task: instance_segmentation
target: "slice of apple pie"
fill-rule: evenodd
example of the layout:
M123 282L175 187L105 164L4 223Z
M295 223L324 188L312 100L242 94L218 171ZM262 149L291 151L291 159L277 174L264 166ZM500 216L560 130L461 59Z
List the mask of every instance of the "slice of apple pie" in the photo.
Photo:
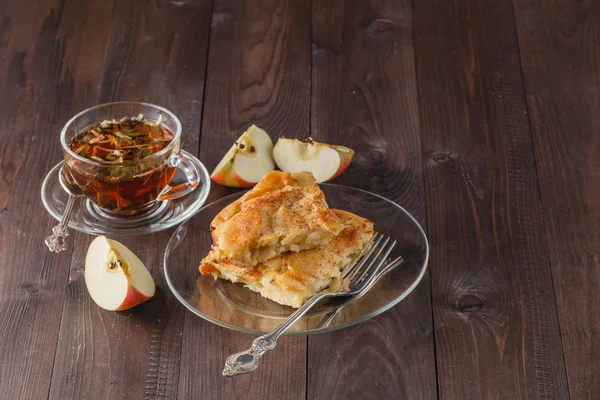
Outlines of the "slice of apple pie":
M207 258L216 263L232 263L241 267L251 267L289 251L297 252L326 244L343 230L343 225L338 216L328 207L323 193L315 183L314 177L308 171L292 174L273 170L262 178L252 190L222 210L211 223L213 242L212 250Z
M214 250L200 263L200 272L205 275L210 273L216 278L222 278L237 282L242 282L248 288L275 302L297 308L313 295L327 287L337 288L341 283L341 273L361 251L366 244L373 236L373 223L361 217L345 211L332 209L333 214L343 223L345 228L325 245L315 248L298 252L288 252L262 262L257 265L249 267L241 265L233 259L219 259L214 256Z

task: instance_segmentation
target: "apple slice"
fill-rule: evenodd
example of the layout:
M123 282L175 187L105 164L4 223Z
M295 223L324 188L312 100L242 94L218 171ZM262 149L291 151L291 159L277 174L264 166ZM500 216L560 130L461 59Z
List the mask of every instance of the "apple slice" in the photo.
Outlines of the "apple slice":
M151 275L140 259L124 245L114 240L108 239L102 235L93 240L88 249L85 262L85 280L88 291L91 297L97 305L104 309L118 311L128 309L146 301L155 294L155 284Z
M273 149L273 156L277 165L282 171L294 173L304 171L308 171L312 173L318 183L328 181L338 176L347 168L351 161L354 154L353 150L347 147L316 142L309 137L305 143L297 139L280 138L277 142Z
M219 163L211 175L213 181L222 185L233 187L252 187L266 174L274 169L274 162L272 156L273 144L271 139L267 133L259 127L252 125L234 144Z

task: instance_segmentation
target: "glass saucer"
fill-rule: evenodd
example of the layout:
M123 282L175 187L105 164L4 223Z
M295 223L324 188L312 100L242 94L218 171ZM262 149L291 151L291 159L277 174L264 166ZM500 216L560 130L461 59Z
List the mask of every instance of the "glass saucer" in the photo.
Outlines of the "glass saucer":
M194 191L179 199L168 201L159 201L143 213L132 216L117 216L104 212L89 200L84 197L77 198L68 228L94 235L136 235L153 233L170 228L185 221L191 217L200 209L207 199L210 189L210 180L208 172L202 163L197 158L184 151L180 151L191 159L200 172L201 177L199 185ZM61 161L47 175L42 185L41 195L44 206L53 218L61 220L68 197L67 193L59 183L59 171L65 161ZM178 170L171 184L176 185L180 175L184 181L183 172Z
M423 230L416 220L405 210L394 202L375 194L354 188L330 184L322 184L321 186L330 207L349 211L373 221L377 231L398 241L390 257L402 256L405 262L386 275L365 295L341 308L327 328L318 326L328 312L336 310L343 304L339 299L322 300L303 318L290 328L287 334L298 335L318 333L338 329L362 322L387 310L401 301L415 288L425 273L429 252L428 242ZM227 205L241 196L242 192L223 198L204 207L192 218L174 232L167 246L164 257L164 270L167 283L177 299L187 308L195 314L218 325L235 330L255 334L271 331L295 310L268 300L238 284L223 280L214 280L212 276L201 276L198 270L199 261L209 252L212 242L209 225L213 218Z

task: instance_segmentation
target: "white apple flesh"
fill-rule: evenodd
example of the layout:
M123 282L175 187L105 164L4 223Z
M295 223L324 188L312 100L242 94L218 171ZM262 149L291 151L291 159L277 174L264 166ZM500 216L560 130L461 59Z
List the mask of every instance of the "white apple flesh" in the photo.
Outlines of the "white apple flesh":
M108 239L102 235L93 240L89 247L86 255L84 276L87 288L91 297L97 305L104 309L118 311L129 309L150 299L155 293L155 284L151 275L140 259L124 245L114 240Z
M272 155L273 145L272 141L268 134L263 130L253 124L233 145L216 167L211 175L212 180L222 185L234 187L252 187L266 174L274 169L274 163Z
M312 173L318 183L329 181L342 173L349 165L354 154L354 151L347 147L316 142L309 138L306 143L296 139L280 138L277 142L273 149L273 156L277 165L282 171L294 173L304 171L308 171Z

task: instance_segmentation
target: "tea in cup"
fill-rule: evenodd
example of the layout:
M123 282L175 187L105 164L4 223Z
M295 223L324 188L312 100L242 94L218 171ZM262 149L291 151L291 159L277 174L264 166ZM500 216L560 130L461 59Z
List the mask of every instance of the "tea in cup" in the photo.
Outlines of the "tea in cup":
M195 165L184 155L180 154L182 128L179 120L173 113L159 106L144 103L126 102L118 102L96 106L79 113L66 124L61 133L61 142L65 158L66 171L70 179L80 187L84 195L104 211L113 214L132 215L148 209L159 200L171 200L184 196L196 188L200 179L200 173ZM169 186L178 167L186 174L186 182L175 187Z

